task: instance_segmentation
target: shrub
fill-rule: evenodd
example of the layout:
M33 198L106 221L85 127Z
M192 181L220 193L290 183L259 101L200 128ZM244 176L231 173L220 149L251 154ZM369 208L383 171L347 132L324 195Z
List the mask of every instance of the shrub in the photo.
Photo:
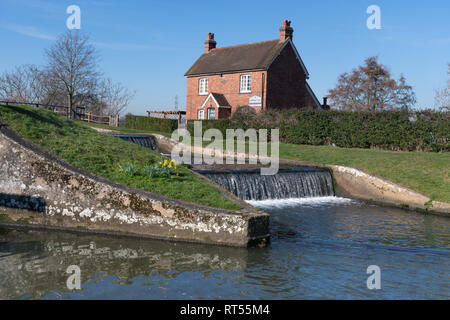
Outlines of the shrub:
M127 128L143 130L155 131L160 132L171 133L178 128L178 120L174 119L170 119L156 118L144 116L126 115L125 123L125 127Z
M232 121L235 126L240 126L244 128L246 128L250 126L255 123L256 123L257 118L257 114L254 108L247 106L239 106L232 116Z
M220 119L216 120L191 120L187 121L187 129L193 137L194 135L194 121L202 121L202 136L206 130L213 128L217 129L221 131L224 137L226 133L226 129L230 128L234 128L233 122L229 119Z
M385 111L372 113L366 112L307 110L292 109L288 110L270 110L254 115L249 111L244 109L231 119L211 120L202 121L203 131L212 128L220 129L225 138L226 128L234 129L241 128L245 130L249 128L262 129L268 129L279 128L281 142L296 144L317 145L335 145L340 147L357 148L374 148L390 150L443 152L450 152L450 112L438 112L431 110L413 112L401 111ZM188 129L193 135L193 121L188 121Z

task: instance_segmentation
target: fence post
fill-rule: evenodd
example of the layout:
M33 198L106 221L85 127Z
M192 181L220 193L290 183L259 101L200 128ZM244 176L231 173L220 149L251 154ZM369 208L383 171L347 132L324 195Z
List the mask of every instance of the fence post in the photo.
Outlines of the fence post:
M116 118L116 127L119 127L119 116L117 113Z
M88 112L88 122L91 122L91 112Z
M72 102L70 94L67 94L67 103L68 107L67 118L70 119L72 118Z
M113 116L109 115L109 126L112 126L112 117Z

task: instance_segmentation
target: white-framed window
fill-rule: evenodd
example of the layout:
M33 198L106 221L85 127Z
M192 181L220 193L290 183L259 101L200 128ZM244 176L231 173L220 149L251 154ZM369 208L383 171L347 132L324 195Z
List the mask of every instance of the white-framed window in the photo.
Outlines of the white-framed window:
M251 75L247 74L240 76L240 92L243 93L250 93L251 91Z
M198 120L203 120L204 118L204 110L198 110Z
M208 93L208 78L203 78L199 79L199 95L207 95Z
M215 109L213 108L209 108L207 109L208 113L208 119L211 120L211 119L215 119Z

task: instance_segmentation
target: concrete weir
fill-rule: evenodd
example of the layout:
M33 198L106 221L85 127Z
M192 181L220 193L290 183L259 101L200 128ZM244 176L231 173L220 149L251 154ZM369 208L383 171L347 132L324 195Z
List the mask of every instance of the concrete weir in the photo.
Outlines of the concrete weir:
M75 167L54 156L42 148L19 135L8 127L0 125L0 224L6 225L67 230L74 231L123 235L241 247L267 243L269 236L269 218L268 214L242 203L244 209L236 211L208 207L177 200L115 183Z

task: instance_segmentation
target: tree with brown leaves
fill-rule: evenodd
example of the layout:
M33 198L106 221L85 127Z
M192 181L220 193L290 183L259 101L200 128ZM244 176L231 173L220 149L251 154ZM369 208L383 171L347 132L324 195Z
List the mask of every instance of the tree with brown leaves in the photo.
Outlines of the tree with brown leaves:
M411 86L407 85L403 74L397 81L391 78L391 75L387 67L378 63L378 56L366 58L364 65L360 66L350 73L345 73L339 76L337 86L333 89L329 90L328 96L331 101L331 107L342 110L351 111L368 111L373 112L393 109L396 108L403 108L407 109L415 104L416 98Z

